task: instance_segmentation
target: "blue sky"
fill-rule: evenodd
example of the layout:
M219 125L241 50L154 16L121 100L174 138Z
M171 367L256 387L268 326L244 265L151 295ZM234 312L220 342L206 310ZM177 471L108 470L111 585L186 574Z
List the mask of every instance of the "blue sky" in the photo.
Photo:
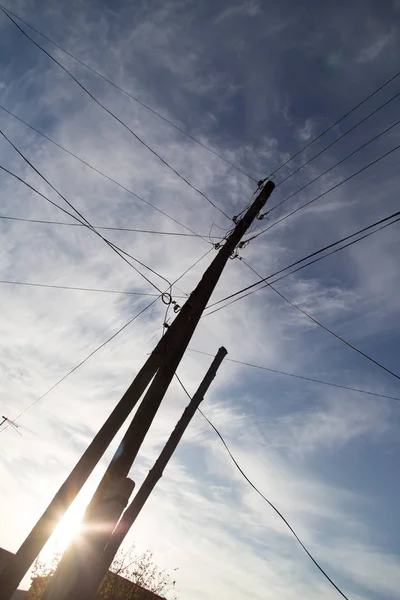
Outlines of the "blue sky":
M339 2L184 1L50 3L19 0L11 8L55 41L255 177L265 177L301 147L398 71L400 5L398 0ZM245 471L287 517L318 560L352 600L386 600L398 596L400 551L397 521L400 403L316 384L225 362L205 401L204 410L225 437ZM273 512L241 478L208 425L198 415L126 543L153 550L157 564L170 570L179 567L177 579L181 597L190 600L338 598ZM9 429L1 433L1 546L15 551L161 335L164 311L158 303L20 419L22 438ZM211 224L227 229L230 222L166 168L78 88L76 84L0 15L0 104L117 181L201 234L209 234ZM1 285L0 360L2 375L1 413L13 418L149 302L140 297ZM276 288L327 326L395 372L399 372L399 237L397 224L278 283ZM223 344L233 359L400 397L398 382L303 317L266 288L203 320L190 346L212 354ZM264 276L315 250L398 210L399 153L394 153L253 241L241 255ZM0 279L143 292L155 291L89 232L76 228L1 220ZM37 39L100 99L189 180L233 217L250 201L255 184L35 35ZM174 231L185 230L86 167L0 109L0 127L32 162L93 224ZM203 239L110 232L107 237L172 281L208 250ZM396 98L275 191L269 203L271 207L398 120L400 100ZM399 144L399 125L276 209L269 224L332 186ZM174 382L130 475L139 485L188 400ZM66 220L60 212L2 172L1 214L32 219ZM278 173L276 183L400 91L398 78ZM115 448L116 439L46 551L62 547ZM61 200L1 139L0 161L56 202ZM255 276L238 260L229 263L212 300L218 299L255 281ZM188 351L178 372L193 393L212 359ZM191 292L213 254L209 255L179 282L182 290Z

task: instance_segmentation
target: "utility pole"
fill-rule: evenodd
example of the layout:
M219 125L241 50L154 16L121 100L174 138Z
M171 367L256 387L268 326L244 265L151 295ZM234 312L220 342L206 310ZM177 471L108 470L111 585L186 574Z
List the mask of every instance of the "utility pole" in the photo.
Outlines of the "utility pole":
M63 570L57 573L45 593L45 600L94 600L99 585L106 574L120 546L160 478L186 430L216 375L218 369L227 353L225 348L221 347L193 397L183 413L171 435L156 461L133 500L114 529L112 536L104 526L104 522L98 521L101 527L95 528L102 533L94 541L94 545L89 543L85 536L74 544L75 556L74 564L70 560Z
M134 459L168 386L227 262L244 235L266 203L275 186L272 181L267 181L250 207L220 248L218 253L176 318L134 379L132 383L58 491L49 505L19 549L6 565L0 575L0 600L10 600L11 596L52 533L55 527L90 475L114 437L152 380L154 380L123 439L107 472L107 479L112 480L118 477L125 477ZM88 517L98 501L101 501L105 491L106 481L104 477L88 509Z

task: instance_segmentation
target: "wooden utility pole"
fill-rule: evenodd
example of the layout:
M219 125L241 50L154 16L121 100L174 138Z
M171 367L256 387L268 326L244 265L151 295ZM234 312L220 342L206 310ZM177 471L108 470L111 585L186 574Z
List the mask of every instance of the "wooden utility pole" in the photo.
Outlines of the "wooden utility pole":
M56 494L48 507L14 556L10 559L0 575L0 600L10 600L11 596L54 530L56 526L84 484L116 434L152 380L154 380L121 443L107 474L109 481L126 476L176 369L227 262L244 235L264 206L275 186L272 181L268 181L250 207L220 248L219 252L205 272L201 280L182 308L178 315L134 379L132 383ZM88 509L88 517L97 503L104 495L106 482L104 477Z
M63 569L58 569L44 596L45 600L95 600L97 589L111 564L121 544L163 473L181 439L216 375L218 369L227 353L225 348L221 347L218 352L200 385L178 422L166 444L133 500L124 513L117 526L109 531L104 520L99 522L100 527L93 529L102 532L91 541L83 533L83 539L77 540L73 547L75 556L73 561L69 558Z

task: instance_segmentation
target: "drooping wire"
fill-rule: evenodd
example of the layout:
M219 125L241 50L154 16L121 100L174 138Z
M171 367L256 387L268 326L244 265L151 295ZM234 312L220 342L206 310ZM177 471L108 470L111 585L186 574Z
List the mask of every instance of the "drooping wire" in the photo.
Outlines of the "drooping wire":
M311 140L298 151L292 155L276 169L272 173L271 175L274 175L291 161L298 156L323 136L331 130L356 110L380 91L388 85L398 77L400 76L400 71L393 76L381 85L368 95L361 101L343 115L336 121Z
M106 226L102 226L94 225L93 227L97 230L102 230L126 232L160 235L183 237L204 237L199 234L195 234L175 232L169 232L153 230L136 229L124 227ZM84 225L80 223L75 223L55 221L40 219L33 219L4 215L0 215L0 219L39 224L43 224L76 227L84 227ZM216 236L211 236L213 239L220 240L223 238Z
M100 289L96 288L78 287L61 285L51 284L47 284L32 282L28 282L5 280L0 280L0 284L7 284L12 285L25 286L63 290L79 291L86 292L103 293L136 296L159 297L159 294L153 293L137 292L121 290ZM187 296L175 296L177 298L183 298Z
M201 262L207 256L212 252L213 248L209 250L192 264L176 279L173 281L172 286L175 286L177 282L181 280L184 276ZM168 327L169 327L168 320L169 309L171 308L171 304L167 304L162 327L162 336L165 332ZM175 313L179 312L181 307L176 303L173 308Z
M286 197L274 206L268 211L268 215L287 201L302 191L341 164L361 150L379 138L387 133L396 126L400 124L400 120L399 120L376 135L349 154L324 171L291 194Z
M240 473L247 482L257 493L274 511L285 524L302 548L314 564L329 582L339 593L345 600L349 600L347 596L344 593L333 581L312 555L295 531L289 522L277 508L258 488L250 479L242 469L232 453L224 438L217 428L198 406L197 410L212 428L215 432L224 446L230 458ZM175 375L182 388L191 401L192 398L176 372Z
M179 178L184 182L192 189L201 196L210 204L228 219L231 220L228 214L216 204L203 192L197 188L187 179L182 175L173 167L156 151L152 148L121 119L100 101L64 66L48 52L25 31L18 24L7 11L0 5L1 10L26 38L45 54L67 74L71 77L80 88L99 106L119 123L140 143L145 147Z
M349 391L355 392L385 399L394 400L400 402L400 397L396 397L361 389L343 385L314 378L275 369L229 358L225 358L225 360L232 363L257 369L272 373L286 376L310 382L324 385ZM203 355L213 357L214 355L210 353L191 348L188 348L189 351Z
M94 233L99 237L117 254L155 289L161 293L161 290L147 277L129 261L122 254L126 254L133 260L156 275L170 284L164 277L131 255L127 253L103 236L82 216L80 212L76 210L70 202L48 182L46 178L40 174L34 166L24 157L24 158L41 177L57 192L59 196L81 216L82 220L63 208L59 205L51 200L20 177L15 174L1 165L0 164L0 169L9 174L46 200L69 216L74 219ZM0 133L8 140L8 139L0 129ZM18 149L16 149L19 154L23 156ZM12 147L16 148L11 142Z
M206 237L196 233L194 230L188 227L153 204L140 196L111 177L107 175L83 159L54 140L44 133L34 127L4 107L0 105L1 109L22 123L57 147L65 152L101 176L117 186L121 189L169 219L173 222L185 229L194 235L201 238L208 243L210 243Z
M339 187L361 173L365 171L372 166L376 164L396 151L400 148L400 144L393 148L377 158L372 161L357 171L326 190L310 200L301 205L292 211L281 218L274 222L269 226L260 232L245 240L245 243L252 241L272 228L284 221L304 208L308 206L326 195Z
M97 347L91 352L81 361L76 365L66 374L52 386L43 394L24 409L14 420L18 419L28 410L49 394L52 391L61 383L82 366L95 354L101 349L115 338L140 316L146 311L155 305L158 300L162 298L162 295L158 295L155 299L137 314L126 322L120 329L113 334L104 342ZM171 284L173 286L186 274L200 262L210 251L194 262L188 269ZM167 306L169 306L174 303L167 303ZM6 427L0 431L0 433L6 429Z
M267 277L221 299L206 307L211 308L221 303L234 298L233 302L241 299L261 289L268 287L269 283L263 286L257 287L261 284L292 268L299 265L296 269L283 275L272 282L273 284L296 272L340 251L399 221L400 221L400 211L398 211L382 219L353 233L306 256L279 270ZM328 253L318 256L329 249L334 248L345 241L350 240L364 232L368 232L360 237L347 243L340 247L335 249ZM218 308L213 311L203 316L207 316L228 305ZM315 256L313 260L302 265L300 264ZM376 230L368 231L379 225L381 225ZM243 292L248 292L244 295L240 296Z
M240 167L223 156L196 138L167 118L124 89L95 69L90 66L82 60L78 58L48 37L29 23L13 12L10 9L0 5L2 8L32 30L39 34L43 38L68 56L87 69L99 77L130 98L150 112L161 119L168 124L208 151L222 160L227 164L243 174L256 183L257 179L245 171Z
M307 312L291 301L270 283L269 283L267 288L270 288L289 305L301 313L314 323L351 349L394 377L400 380L400 376L355 346L340 336L324 325ZM262 277L257 271L242 258L242 262L254 273L258 276Z
M278 187L284 183L317 158L346 136L371 117L394 100L400 96L400 91L387 101L374 110L337 138L327 146L308 160L302 165L297 168L278 183L276 187Z
M332 251L328 253L324 256L318 257L312 261L306 264L300 266L293 271L285 274L280 277L271 283L274 284L279 281L291 275L296 272L313 264L345 248L354 244L357 240L347 244L342 247ZM269 286L269 283L256 290L252 290L241 296L235 298L222 306L215 309L210 312L205 314L202 318L208 316L221 310L236 302L245 298L260 290L265 288ZM376 231L379 231L385 228L394 223L400 221L400 217L393 222L388 224L381 227ZM359 239L361 240L369 236L376 232L372 232L366 235Z
M172 285L177 285L175 284L179 281L191 270L207 256L213 251L213 248L210 249L198 259L188 268L174 281Z
M19 420L22 415L43 399L71 375L87 362L92 356L98 352L110 342L125 329L146 311L157 302L160 297L159 295L154 300L138 313L130 319L104 342L102 343L93 350L87 356L71 369L44 393L33 401L20 412L14 420L15 421ZM6 429L4 428L0 433Z
M65 201L67 205L75 211L79 217L79 219L74 216L74 219L88 228L102 240L118 255L150 284L154 288L159 292L162 293L159 287L157 286L148 278L124 257L127 256L163 280L170 286L170 282L163 276L150 267L145 264L122 249L114 243L110 241L97 231L93 226L55 186L36 168L33 164L17 147L6 135L0 128L0 133L21 157L43 181L53 189L61 199Z

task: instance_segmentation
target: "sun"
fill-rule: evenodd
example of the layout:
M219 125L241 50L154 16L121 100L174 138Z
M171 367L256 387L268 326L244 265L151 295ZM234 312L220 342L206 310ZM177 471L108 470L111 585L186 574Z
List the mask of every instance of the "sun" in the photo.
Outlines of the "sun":
M50 564L55 555L58 555L63 553L74 538L79 538L81 531L81 523L82 515L81 511L71 510L66 513L55 529L51 538L40 553L40 559L44 562Z
M70 514L66 514L56 528L53 535L54 539L54 543L58 546L60 552L64 551L72 540L73 539L79 537L81 530L81 515L76 515L72 513Z

